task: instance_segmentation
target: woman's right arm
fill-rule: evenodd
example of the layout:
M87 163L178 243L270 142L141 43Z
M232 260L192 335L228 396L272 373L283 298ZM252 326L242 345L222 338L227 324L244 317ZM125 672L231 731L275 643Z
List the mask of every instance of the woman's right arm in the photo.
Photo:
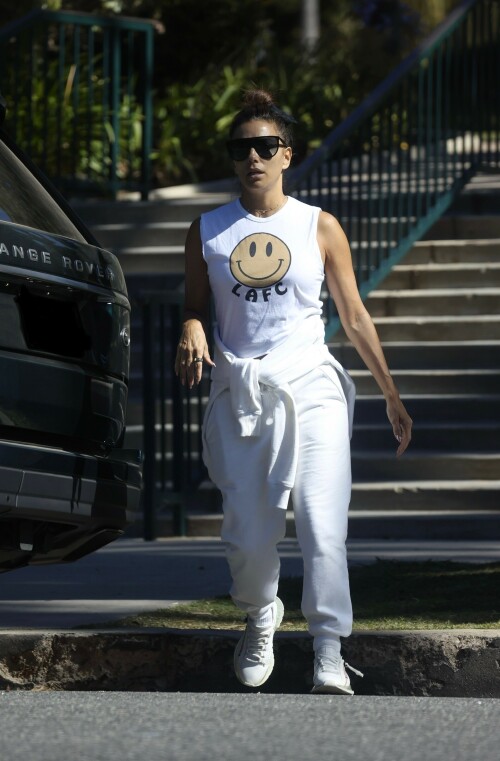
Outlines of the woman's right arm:
M192 223L187 235L185 249L185 298L184 319L175 362L175 371L183 384L191 388L201 381L203 362L193 362L194 358L201 358L211 366L215 366L209 353L205 329L209 314L210 288L206 263L203 258L200 231L200 219Z

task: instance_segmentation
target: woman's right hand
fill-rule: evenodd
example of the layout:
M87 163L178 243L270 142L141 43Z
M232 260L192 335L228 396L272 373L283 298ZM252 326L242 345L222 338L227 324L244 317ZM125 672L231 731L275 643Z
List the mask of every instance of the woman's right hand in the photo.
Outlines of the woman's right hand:
M200 320L193 318L184 321L182 333L178 345L175 363L175 371L180 380L183 385L187 385L190 389L201 381L204 362L213 367L216 364L211 359L204 329Z

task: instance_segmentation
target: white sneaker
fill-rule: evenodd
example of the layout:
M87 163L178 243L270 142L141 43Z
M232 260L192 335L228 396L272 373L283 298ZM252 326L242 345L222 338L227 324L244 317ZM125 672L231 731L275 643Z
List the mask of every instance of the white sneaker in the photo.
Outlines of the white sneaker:
M269 625L259 625L249 617L244 635L239 641L234 654L234 665L236 676L243 685L250 687L259 687L268 679L274 669L273 635L280 625L283 618L284 610L283 603L277 597L271 609L272 621Z
M345 663L337 650L333 647L326 645L319 647L315 654L315 658L313 684L312 693L324 693L344 695L353 695L354 691L352 690L349 677L346 672L346 667L354 673L362 677L362 673Z

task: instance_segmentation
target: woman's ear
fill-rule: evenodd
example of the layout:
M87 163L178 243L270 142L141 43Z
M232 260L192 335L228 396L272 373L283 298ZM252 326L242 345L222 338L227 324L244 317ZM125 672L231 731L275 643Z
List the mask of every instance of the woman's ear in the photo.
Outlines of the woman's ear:
M290 166L292 158L293 153L292 148L289 146L284 149L283 156L283 171L284 171Z

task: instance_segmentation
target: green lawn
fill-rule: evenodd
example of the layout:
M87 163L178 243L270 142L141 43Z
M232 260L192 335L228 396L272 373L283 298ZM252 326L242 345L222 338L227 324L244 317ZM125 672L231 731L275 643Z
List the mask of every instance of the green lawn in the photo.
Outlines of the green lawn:
M500 628L500 563L476 564L448 562L411 562L379 560L375 563L352 568L350 574L355 630L389 630L467 628ZM159 627L225 629L241 629L245 626L242 616L228 597L199 601L125 619L112 624L121 627ZM288 578L281 581L279 592L285 606L285 616L281 630L290 631L306 630L306 624L300 610L302 578Z

